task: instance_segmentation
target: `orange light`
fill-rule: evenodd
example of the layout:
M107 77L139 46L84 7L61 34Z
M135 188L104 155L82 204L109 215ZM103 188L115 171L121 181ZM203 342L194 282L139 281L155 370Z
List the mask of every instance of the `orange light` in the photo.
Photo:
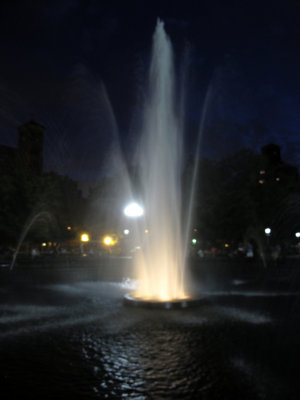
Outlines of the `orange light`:
M68 230L70 231L72 229L71 226L68 226L67 229Z

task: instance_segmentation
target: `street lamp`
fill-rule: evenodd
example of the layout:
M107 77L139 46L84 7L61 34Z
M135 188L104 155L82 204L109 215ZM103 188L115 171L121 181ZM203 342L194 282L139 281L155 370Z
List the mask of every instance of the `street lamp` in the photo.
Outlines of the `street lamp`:
M124 214L128 217L134 218L142 216L144 213L144 211L142 207L138 204L134 202L127 205L124 210Z
M132 222L130 228L130 232L128 228L126 234L126 230L123 231L126 236L130 233L131 241L130 239L131 245L136 244L135 247L141 246L140 245L139 241L140 243L141 238L139 235L139 230L137 226L140 222L141 221L137 221L138 219L144 215L144 211L143 207L139 204L135 202L132 202L127 205L126 206L123 211L124 215L132 220Z
M111 235L107 235L102 238L102 243L107 246L110 247L111 247L117 244L118 243L118 239L117 235L113 234Z
M84 243L85 243L89 242L90 238L89 240L89 235L87 233L83 233L80 238L81 240L80 247L80 251L82 256L86 256L86 254L84 250Z
M266 229L265 227L265 231L264 229L266 236L270 236L272 231L271 228L267 227Z
M113 242L113 241L112 237L108 236L107 236L103 239L103 243L108 246L111 246Z
M89 240L89 235L85 233L84 232L81 236L81 242L88 242Z
M300 238L300 232L296 232L295 235L296 238Z

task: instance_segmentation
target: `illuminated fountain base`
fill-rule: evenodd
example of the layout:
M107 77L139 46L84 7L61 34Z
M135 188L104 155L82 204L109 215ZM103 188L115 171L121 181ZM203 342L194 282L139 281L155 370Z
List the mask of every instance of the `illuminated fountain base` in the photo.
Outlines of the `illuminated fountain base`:
M176 299L167 301L163 301L148 299L139 298L129 293L124 295L123 302L124 300L124 305L134 307L146 308L155 309L183 309L197 306L203 304L208 300L206 296L195 298L197 297L189 297L182 299Z

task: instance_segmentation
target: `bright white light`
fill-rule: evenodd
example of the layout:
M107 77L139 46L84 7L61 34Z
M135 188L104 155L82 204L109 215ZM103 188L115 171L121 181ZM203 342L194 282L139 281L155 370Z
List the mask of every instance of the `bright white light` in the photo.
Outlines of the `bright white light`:
M296 232L295 235L297 238L300 238L300 232Z
M124 210L124 214L128 217L139 217L143 215L144 213L144 211L142 207L136 203L130 203L130 204L126 206Z
M270 235L271 233L271 228L267 228L269 227L265 228L265 233L266 235Z
M126 229L123 231L124 235L129 235L130 231L127 229Z

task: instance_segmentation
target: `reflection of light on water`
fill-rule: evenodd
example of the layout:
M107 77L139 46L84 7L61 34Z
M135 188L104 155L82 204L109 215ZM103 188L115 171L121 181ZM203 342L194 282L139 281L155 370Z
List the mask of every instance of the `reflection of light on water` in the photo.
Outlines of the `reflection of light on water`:
M193 347L194 340L189 331L184 333L174 325L164 327L159 324L152 332L151 328L155 320L151 321L142 319L144 327L137 326L130 331L126 330L120 335L113 335L99 336L99 332L84 332L81 338L82 348L82 354L85 366L89 367L94 373L97 383L93 388L95 392L100 392L103 398L128 398L133 399L164 398L166 393L172 398L186 398L190 398L191 391L197 384L202 393L209 389L212 383L211 374L201 367L197 369L197 373L187 374L186 372L196 361L197 346Z
M255 312L251 312L237 308L233 307L217 307L215 310L216 312L221 314L227 317L241 321L246 322L253 324L264 324L272 322L272 320L269 316L263 315L265 314Z
M0 313L3 312L9 314L0 318L1 331L0 335L0 339L11 338L9 337L18 336L31 335L37 333L47 332L52 330L61 329L78 325L96 323L94 322L100 319L98 313L94 313L88 314L79 309L76 309L74 315L73 312L64 307L58 306L40 306L26 305L24 306L19 305L15 306L10 306L0 307Z

